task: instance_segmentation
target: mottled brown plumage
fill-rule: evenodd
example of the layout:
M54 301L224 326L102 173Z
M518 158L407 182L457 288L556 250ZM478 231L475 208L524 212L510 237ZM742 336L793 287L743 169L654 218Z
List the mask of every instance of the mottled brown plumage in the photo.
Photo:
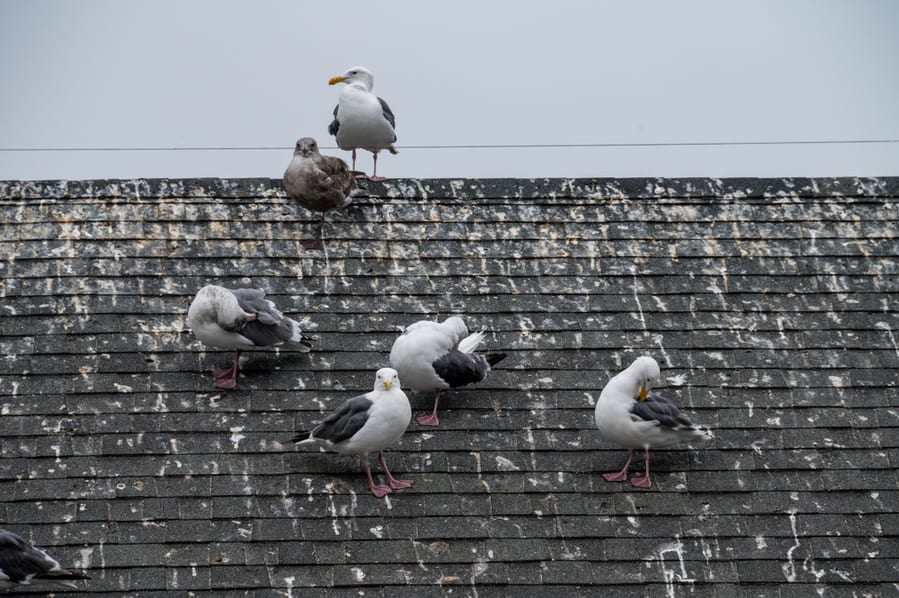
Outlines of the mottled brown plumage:
M307 137L297 140L293 157L284 174L283 180L285 189L288 195L306 209L322 213L315 239L303 241L304 246L309 249L322 249L322 234L326 212L346 206L349 202L351 193L356 187L355 178L345 162L340 158L320 155L315 139Z

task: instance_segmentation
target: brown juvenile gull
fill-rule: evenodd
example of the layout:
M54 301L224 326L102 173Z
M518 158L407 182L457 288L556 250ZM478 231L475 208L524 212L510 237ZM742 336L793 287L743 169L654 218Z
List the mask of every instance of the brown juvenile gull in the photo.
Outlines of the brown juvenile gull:
M459 387L483 380L492 367L507 356L503 352L493 352L482 355L473 353L485 337L483 332L469 334L467 327L459 316L453 316L441 323L430 321L421 321L411 324L393 344L389 358L390 363L399 373L407 387L420 392L435 392L434 406L431 415L417 417L418 424L428 426L438 426L437 408L442 389Z
M85 573L69 571L62 568L60 564L43 550L34 546L15 533L0 529L0 589L10 588L40 583L52 584L75 589L78 587L73 580L90 579Z
M342 75L331 78L329 84L347 83L340 93L338 104L333 111L334 118L328 128L329 133L335 136L338 145L342 150L352 150L352 169L355 173L356 149L361 148L373 153L373 175L367 178L372 181L382 181L386 178L377 176L377 159L379 151L386 149L394 155L399 151L392 145L396 142L395 125L395 117L385 101L373 93L373 76L369 70L360 66L351 68Z
M339 158L320 154L316 140L308 136L297 140L293 156L283 176L284 187L289 197L308 210L320 212L321 216L315 239L303 241L303 246L309 249L323 249L322 236L326 212L343 207L351 201L350 193L356 188L355 178L344 161Z
M300 445L311 445L343 454L360 455L373 495L380 498L393 491L412 487L413 481L394 478L386 464L383 451L400 440L411 420L411 406L400 384L397 372L390 368L383 368L377 371L373 391L350 399L328 416L309 433L300 433L292 439ZM378 461L387 478L388 485L378 485L374 482L368 455L372 452L378 452Z
M709 440L712 436L708 431L693 425L668 398L649 393L651 386L660 381L660 368L655 359L647 356L640 356L626 369L610 379L602 391L595 407L595 422L602 436L629 449L629 456L623 468L617 472L602 474L607 481L619 482L628 480L628 470L637 449L644 449L645 471L644 477L636 477L631 480L632 485L642 488L650 488L649 448L664 447L683 442L698 440Z
M262 291L251 289L229 289L215 285L207 285L199 290L189 308L187 322L196 337L209 346L236 350L231 368L213 370L215 387L225 389L234 389L237 385L240 350L280 346L308 353L311 347L311 339L303 334L298 322L284 315L273 302L267 299Z

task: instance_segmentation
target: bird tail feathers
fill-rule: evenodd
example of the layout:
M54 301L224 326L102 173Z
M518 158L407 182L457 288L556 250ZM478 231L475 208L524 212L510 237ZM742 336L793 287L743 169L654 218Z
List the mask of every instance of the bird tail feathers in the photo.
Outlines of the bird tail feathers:
M295 350L302 352L309 352L317 338L316 336L301 335L300 339L288 341L285 345Z
M387 148L390 153L395 155L399 153L397 149L392 145L391 145L387 147Z
M310 436L310 432L300 432L293 437L291 441L300 445L318 445L318 440Z
M713 433L709 429L705 428L698 427L694 427L694 433L697 438L704 440L710 440L714 438Z
M311 350L313 344L316 339L314 336L306 335L303 333L298 323L291 319L285 319L285 321L289 322L290 330L290 337L284 341L286 345L295 350L303 352L307 352Z
M487 352L484 356L489 365L492 367L494 366L504 359L508 355L503 352Z
M680 442L707 441L715 438L709 429L693 425L675 428L676 431L680 433L682 441Z
M472 334L471 334L460 341L457 346L457 350L463 353L470 354L474 352L483 340L484 336L484 332L477 332Z
M91 579L88 575L81 571L75 571L61 570L59 571L47 571L34 577L31 581L36 582L42 582L61 586L73 589L79 589L73 580L80 580Z

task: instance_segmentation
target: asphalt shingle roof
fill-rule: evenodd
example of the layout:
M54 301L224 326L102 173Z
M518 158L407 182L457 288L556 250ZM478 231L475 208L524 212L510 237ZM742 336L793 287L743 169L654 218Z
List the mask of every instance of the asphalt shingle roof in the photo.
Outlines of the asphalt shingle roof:
M317 217L289 201L276 179L0 182L0 498L0 522L73 567L90 570L90 595L301 596L603 596L895 596L899 582L899 393L899 266L897 237L899 178L845 179L399 180L369 185L370 196L328 217L325 252L305 251L298 242L312 234ZM354 458L295 449L288 439L350 396L367 391L401 328L415 320L463 314L472 330L487 329L486 347L510 354L481 384L444 393L439 429L412 426L387 458L395 474L416 481L413 490L374 499ZM627 452L602 440L593 424L593 403L608 378L644 352L659 359L665 379L684 374L685 384L668 388L691 419L713 428L716 438L703 448L654 451L652 490L604 482L599 473L619 469ZM250 353L237 391L214 391L209 370L229 363L229 352L204 349L186 330L186 310L194 292L206 283L263 288L320 339L311 353ZM427 413L433 397L409 392L415 415Z

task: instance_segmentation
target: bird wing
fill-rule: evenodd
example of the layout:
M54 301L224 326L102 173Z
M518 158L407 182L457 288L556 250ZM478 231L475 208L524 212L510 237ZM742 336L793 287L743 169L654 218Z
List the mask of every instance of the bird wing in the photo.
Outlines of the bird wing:
M322 155L317 161L316 164L319 168L321 170L330 176L350 174L349 168L345 161L340 158L332 156L326 156Z
M662 426L672 429L686 429L693 428L692 423L682 414L674 403L665 397L657 394L650 394L645 401L635 401L632 406L631 413L635 416L644 421L653 422L657 422Z
M328 441L335 444L353 436L362 428L368 419L368 412L373 403L365 394L350 399L334 412L329 415L313 429L312 434L314 438Z
M378 100L382 108L382 113L384 117L390 124L392 128L396 129L395 121L395 117L387 103L382 98L378 97ZM335 119L336 117L336 108L335 110ZM335 131L333 134L336 134L336 128ZM396 140L394 137L394 141Z
M485 358L481 355L468 354L452 349L434 361L432 365L437 375L453 388L480 381L485 378L490 366Z
M257 320L263 324L270 325L276 325L283 319L283 315L275 306L273 302L265 298L264 292L254 289L238 289L232 290L238 301L239 306L246 312L256 314Z
M334 117L332 121L329 125L328 129L329 135L336 136L338 132L340 123L337 117L338 110L340 105L336 105L333 112L333 117Z
M0 535L0 569L13 581L20 582L29 578L45 573L58 566L58 563L51 559L42 551L36 549L19 536L11 532L3 531Z
M235 295L241 308L248 313L256 313L256 319L250 321L238 332L259 347L266 347L287 342L296 343L303 343L304 338L298 324L278 310L273 302L265 298L265 294L261 291L253 289L237 289L232 291Z
M329 156L322 156L318 162L319 167L331 180L330 187L344 195L349 195L351 191L356 188L356 180L345 161L337 157Z
M473 353L484 339L484 332L476 332L458 341L458 342L455 348L464 353Z

